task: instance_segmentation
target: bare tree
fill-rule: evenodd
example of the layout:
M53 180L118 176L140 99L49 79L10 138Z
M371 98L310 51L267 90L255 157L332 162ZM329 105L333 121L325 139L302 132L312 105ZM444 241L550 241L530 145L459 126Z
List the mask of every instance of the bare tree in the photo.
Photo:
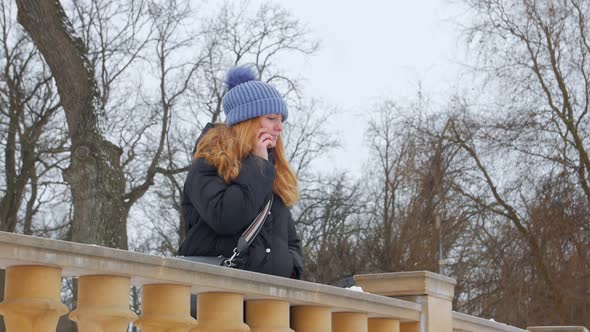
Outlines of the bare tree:
M119 198L124 190L124 176L120 161L121 149L105 138L98 126L101 103L94 72L88 60L88 52L80 38L75 36L71 24L59 2L51 1L42 1L34 4L24 1L17 1L19 22L30 35L49 66L54 77L65 113L71 144L70 166L63 175L71 188L74 208L72 227L72 240L121 248L127 248L126 222L122 203ZM62 45L58 50L54 45Z
M72 36L67 28L62 31L71 44L69 56L79 55L86 60L69 63L63 70L64 53L54 54L49 45L43 45L44 40L37 40L37 45L45 55L47 62L65 77L56 77L58 88L63 84L62 91L73 78L63 74L73 69L79 81L86 80L87 89L79 91L87 102L72 101L72 113L66 112L70 121L70 134L74 147L79 140L80 147L74 150L71 165L65 174L73 193L74 213L72 228L72 240L95 243L123 248L127 247L126 222L130 209L147 191L154 182L155 174L168 171L159 167L171 122L171 113L179 96L185 92L199 64L199 60L178 65L174 62L174 54L181 52L191 43L191 37L186 35L184 40L175 39L178 28L191 12L187 6L141 1L124 2L110 1L99 1L85 2L73 2L72 11L78 30L82 32L83 40ZM150 98L143 97L139 89L132 92L136 99L128 99L132 84L120 80L123 73L129 74L139 60L148 58L144 52L150 44L155 48L154 64L159 74L160 86L158 90L159 101L154 104ZM70 24L58 3L58 8L42 8L58 15L65 25L59 26L57 20L45 22L58 30ZM32 37L45 38L44 31L35 31L40 25L30 27L25 15L20 15L23 26L31 28ZM144 149L146 139L153 141L155 147L149 151ZM90 106L94 109L89 119L85 118L87 111L80 110ZM72 123L84 126L83 131L73 130ZM88 214L92 208L100 209L102 214ZM151 113L149 117L139 115L137 109ZM102 128L107 128L111 141L104 137ZM100 221L95 215L103 215L110 223ZM97 195L105 201L87 199ZM93 181L92 175L99 185L87 185ZM21 12L26 14L27 6L21 6ZM88 196L88 190L101 191ZM121 127L126 123L134 123L128 128ZM82 213L75 206L85 206ZM93 164L92 159L104 159ZM95 226L81 226L88 222ZM79 159L77 153L85 154ZM76 122L80 116L83 122ZM50 37L57 38L53 32ZM110 204L112 209L104 208ZM130 115L138 116L134 120Z
M353 180L344 173L335 173L316 178L313 182L306 183L307 187L303 192L301 201L295 209L294 214L296 224L302 240L305 262L305 279L311 281L332 284L341 284L342 280L355 274L364 271L365 259L360 251L363 240L363 213L366 201L360 181Z
M0 95L0 108L3 155L2 157L3 175L2 194L0 198L0 229L14 233L20 225L20 231L26 234L33 234L33 218L38 211L42 200L48 198L43 184L48 181L47 174L63 163L64 141L57 129L51 133L47 130L55 125L56 114L60 107L50 74L28 36L15 24L11 4L2 1L0 5L2 12L0 19L1 34L0 39L4 67L2 69Z
M487 222L493 221L498 229L517 231L518 253L529 257L520 261L518 272L513 275L521 286L529 285L525 293L532 299L525 304L517 317L488 302L484 307L503 313L519 324L558 324L577 319L582 324L589 324L582 318L587 306L574 293L587 292L587 288L561 282L572 278L587 286L588 256L580 253L588 249L579 239L588 239L590 224L577 216L576 209L586 210L590 208L588 142L590 86L588 79L590 73L587 18L590 13L590 5L585 1L523 1L511 2L492 0L466 1L476 18L467 30L472 45L477 45L482 62L477 67L487 75L487 86L500 89L501 93L489 94L496 101L486 111L496 112L496 118L479 115L463 117L454 120L450 138L471 158L474 172L470 184L463 182L461 192L480 208L491 215ZM501 236L507 241L485 241L492 245L509 246L510 237ZM508 294L516 290L505 287L496 287L497 294ZM510 268L503 263L499 270L507 272ZM548 237L560 234L559 240L552 241ZM499 226L507 221L510 226Z
M517 124L505 127L507 135L512 142L506 142L532 158L559 163L577 175L579 184L590 202L590 159L588 153L588 140L590 124L588 113L590 105L590 43L587 19L590 14L590 5L585 1L574 0L562 1L537 1L531 0L512 2L493 0L470 0L465 2L472 8L477 18L467 31L485 61L481 67L489 78L504 88L505 102L500 106L512 111L509 120ZM530 144L533 139L537 140L544 149L535 148L535 144Z
M49 229L58 230L64 225L45 220L44 224L34 222L35 217L39 215L48 200L57 204L64 203L61 199L56 200L53 187L65 187L52 177L64 164L66 145L65 135L58 127L60 105L50 73L29 37L16 23L16 12L12 2L0 1L0 57L2 65L0 72L0 146L2 150L0 157L0 230L4 231L38 235ZM4 270L0 270L0 294L3 294L4 282ZM5 328L0 318L0 329Z
M336 144L334 140L329 138L320 125L329 114L312 102L308 104L304 102L296 79L284 74L278 64L284 54L303 56L311 54L317 49L317 42L311 41L308 32L286 11L280 7L264 4L259 7L252 7L248 2L226 2L223 6L217 8L213 17L205 19L202 28L192 34L198 39L195 43L201 49L197 52L200 66L195 68L194 79L187 81L188 91L177 104L182 107L182 111L176 112L171 124L171 130L166 138L162 164L157 171L164 176L156 180L156 187L151 198L159 200L165 199L166 204L156 211L149 208L148 204L141 206L142 214L157 216L160 224L156 229L161 228L159 233L179 236L177 241L181 241L184 235L181 209L182 185L192 159L191 153L200 130L205 122L217 122L222 120L222 98L225 92L223 81L228 68L238 64L247 64L255 67L261 79L273 83L282 92L289 102L291 113L285 132L287 149L292 152L291 159L297 170L302 170L307 167L311 158ZM175 254L178 242L173 246L174 241L170 236L154 238L148 234L150 245L145 240L137 242L137 246L155 252L167 254ZM171 220L170 208L177 211L176 220ZM298 145L292 151L291 144L295 139ZM168 225L161 229L162 224Z
M207 19L204 28L205 48L209 50L209 57L208 66L202 71L202 77L193 88L194 101L197 111L207 114L206 121L215 122L220 121L221 111L221 99L225 92L223 83L224 75L228 68L240 64L252 64L256 69L260 79L269 82L278 87L285 97L298 102L302 95L298 79L290 75L286 75L279 65L281 57L288 54L301 56L312 55L318 50L319 43L311 38L305 27L284 8L270 3L265 3L254 9L248 1L231 2L226 1L222 7L217 10L215 16Z
M428 106L424 100L419 99L415 105L400 106L390 101L383 102L379 107L378 117L369 123L368 138L373 155L371 162L373 173L367 180L371 185L371 194L374 198L371 203L370 239L367 243L368 249L375 258L370 264L371 270L390 271L425 269L441 273L441 259L446 257L455 245L459 235L466 223L460 207L460 202L452 189L452 184L459 173L456 149L443 138L448 126L444 118L428 114Z

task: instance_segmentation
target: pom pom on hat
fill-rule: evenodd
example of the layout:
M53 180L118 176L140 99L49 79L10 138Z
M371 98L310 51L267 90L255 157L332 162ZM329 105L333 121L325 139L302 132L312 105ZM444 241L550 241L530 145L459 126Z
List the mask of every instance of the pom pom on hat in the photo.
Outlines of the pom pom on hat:
M256 73L249 67L243 66L238 66L240 67L235 67L229 70L226 76L225 82L227 90L230 90L236 86L242 83L255 80L257 79Z
M257 75L250 67L240 66L229 70L226 76L225 83L228 90L226 94L222 97L223 110L226 116L226 124L230 127L236 124L250 119L269 114L281 114L284 122L287 119L288 111L286 104L278 91L268 83L257 80Z

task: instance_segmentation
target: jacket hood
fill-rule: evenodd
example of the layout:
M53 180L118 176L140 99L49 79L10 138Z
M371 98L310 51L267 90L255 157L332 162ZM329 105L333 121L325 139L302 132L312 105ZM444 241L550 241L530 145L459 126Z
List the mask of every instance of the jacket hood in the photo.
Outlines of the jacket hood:
M195 143L192 151L192 155L194 155L196 153L197 147L198 145L201 140L209 130L215 127L215 124L211 123L207 123L205 127L203 129L201 133L197 139Z

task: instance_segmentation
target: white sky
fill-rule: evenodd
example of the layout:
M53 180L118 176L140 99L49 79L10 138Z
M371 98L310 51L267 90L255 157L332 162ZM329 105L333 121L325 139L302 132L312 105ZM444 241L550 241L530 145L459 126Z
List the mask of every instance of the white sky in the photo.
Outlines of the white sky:
M322 170L343 169L359 174L368 156L363 136L368 119L376 103L385 98L403 101L416 95L419 81L426 93L435 101L443 101L457 86L461 86L459 79L460 64L463 53L456 21L461 12L459 7L446 0L419 0L415 1L377 0L349 1L287 0L272 0L286 8L310 30L313 36L321 40L321 48L316 56L310 57L303 63L296 63L289 69L299 73L306 79L305 92L307 96L320 98L339 112L333 123L333 128L339 131L343 147L329 158L324 158L314 165Z

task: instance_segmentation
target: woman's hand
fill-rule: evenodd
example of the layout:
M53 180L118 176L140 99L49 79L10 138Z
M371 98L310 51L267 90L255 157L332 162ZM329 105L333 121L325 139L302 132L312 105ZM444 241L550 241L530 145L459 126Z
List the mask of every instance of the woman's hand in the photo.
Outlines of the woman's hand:
M269 129L265 128L260 128L258 132L258 140L255 148L253 154L266 160L268 160L268 148L271 148L273 144L272 135L268 133Z

